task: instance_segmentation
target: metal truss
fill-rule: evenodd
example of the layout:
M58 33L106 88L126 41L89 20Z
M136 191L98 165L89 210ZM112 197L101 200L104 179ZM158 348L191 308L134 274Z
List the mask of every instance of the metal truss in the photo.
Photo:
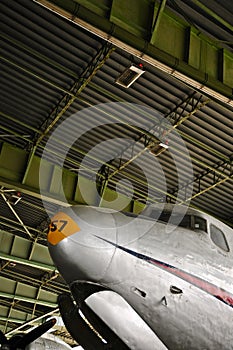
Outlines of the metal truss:
M39 135L35 137L28 159L28 164L22 182L23 183L25 182L29 171L32 160L37 148L45 137L62 117L71 105L78 97L83 90L93 78L97 72L104 64L111 54L115 49L112 45L106 42L92 59L91 61L83 72L71 87L60 100L44 122L40 127L40 131Z
M113 177L119 173L135 160L148 150L156 157L167 149L160 145L164 139L166 143L166 137L175 129L208 103L212 100L208 99L201 95L194 92L189 96L187 97L162 119L160 123L155 123L148 132L140 128L132 126L139 135L135 142L116 155L115 159L119 159L118 167L113 170L113 162L109 162L109 164L105 164L100 170L97 175L99 190L101 195L103 195L109 181L111 181ZM134 147L137 142L144 144L144 149L134 155ZM125 151L131 151L132 155L130 159L124 162L123 160ZM176 197L170 192L165 195L173 199ZM127 178L133 178L128 173ZM191 108L189 112L187 110Z
M182 204L189 201L218 186L229 180L233 179L233 158L228 160L222 160L214 164L198 174L196 174L192 180L186 183L180 188L176 187L175 189L169 191L169 195L175 196L178 191L183 190L184 196L183 201L179 204ZM193 186L194 190L192 196L186 197L186 194L188 191L189 186ZM167 201L171 201L171 196L167 197ZM210 185L206 185L207 182Z
M39 129L42 130L42 134L34 141L38 145L60 119L70 106L78 97L83 90L89 83L96 74L98 70L102 67L111 54L115 49L112 45L108 43L104 43L100 50L97 53L80 76L75 82L70 89L69 92L64 95L50 114L46 120Z

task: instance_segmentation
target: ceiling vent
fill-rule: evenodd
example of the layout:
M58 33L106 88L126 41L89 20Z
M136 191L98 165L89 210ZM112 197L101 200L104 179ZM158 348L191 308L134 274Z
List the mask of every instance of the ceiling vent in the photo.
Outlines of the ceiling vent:
M132 65L125 70L116 80L115 82L125 88L129 88L145 71L143 69L143 65L141 64L137 65L139 66Z

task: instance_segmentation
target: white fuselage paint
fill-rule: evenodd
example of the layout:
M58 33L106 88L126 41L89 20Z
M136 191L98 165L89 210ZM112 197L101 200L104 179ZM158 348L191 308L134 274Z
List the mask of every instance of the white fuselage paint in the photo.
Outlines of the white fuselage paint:
M169 350L209 350L216 349L229 350L233 348L232 320L233 316L233 258L232 254L233 240L233 230L224 224L210 216L191 209L188 213L204 218L207 222L207 231L193 230L152 221L141 217L134 223L132 218L120 213L113 213L105 220L105 210L98 209L97 215L94 208L78 207L72 217L79 225L80 231L65 239L55 246L50 246L51 255L63 276L69 284L80 279L98 283L114 291L124 298L150 327ZM210 236L210 224L220 228L224 232L229 248L228 253L214 244Z
M71 350L72 348L67 344L59 338L51 334L47 333L45 334L34 341L27 346L25 350Z

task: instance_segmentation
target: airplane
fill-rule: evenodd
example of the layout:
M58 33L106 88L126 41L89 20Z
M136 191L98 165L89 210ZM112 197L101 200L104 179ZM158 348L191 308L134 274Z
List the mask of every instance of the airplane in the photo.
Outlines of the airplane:
M51 257L72 292L59 295L59 307L65 325L70 334L85 350L114 349L152 350L156 349L183 350L211 350L215 349L228 350L233 349L232 321L233 317L233 229L217 219L196 209L180 205L163 204L159 205L151 205L138 215L100 207L82 206L73 206L55 214L50 223L48 234L48 244Z

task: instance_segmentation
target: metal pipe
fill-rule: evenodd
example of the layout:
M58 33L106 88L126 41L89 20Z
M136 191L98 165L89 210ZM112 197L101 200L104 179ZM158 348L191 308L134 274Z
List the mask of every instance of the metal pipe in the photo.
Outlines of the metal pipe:
M180 203L181 204L183 204L191 200L208 191L225 182L230 179L233 179L233 175L229 176L228 176L223 179L220 180L208 187L207 187L204 189L194 194Z

